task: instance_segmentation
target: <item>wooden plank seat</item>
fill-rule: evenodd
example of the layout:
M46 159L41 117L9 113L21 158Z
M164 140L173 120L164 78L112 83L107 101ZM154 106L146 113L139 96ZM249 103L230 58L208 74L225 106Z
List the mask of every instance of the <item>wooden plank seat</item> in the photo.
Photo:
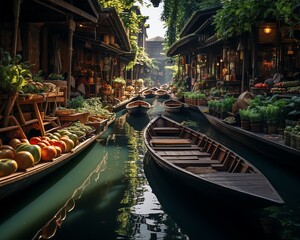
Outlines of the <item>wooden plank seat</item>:
M166 148L166 145L156 145L156 146L152 148L155 150L171 150L175 151L190 150L200 150L201 152L201 148L199 148L199 147L195 145L188 146L172 145L168 145Z
M193 160L186 159L180 160L167 160L170 162L176 165L193 166L200 166L205 165L210 166L210 164L213 164L219 162L216 160L212 160L209 158L199 158L201 159Z
M164 139L166 138L163 138L159 139L151 139L150 142L153 146L158 145L156 144L161 145L190 145L192 144L191 140L182 138L170 138Z
M164 157L166 160L199 160L199 157L197 156L168 156Z
M175 156L191 156L206 157L210 157L210 154L206 153L207 152L202 152L198 150L188 150L186 149L182 151L166 150L159 150L155 152L162 157Z
M152 129L156 134L159 133L180 133L181 129L174 127L155 127Z

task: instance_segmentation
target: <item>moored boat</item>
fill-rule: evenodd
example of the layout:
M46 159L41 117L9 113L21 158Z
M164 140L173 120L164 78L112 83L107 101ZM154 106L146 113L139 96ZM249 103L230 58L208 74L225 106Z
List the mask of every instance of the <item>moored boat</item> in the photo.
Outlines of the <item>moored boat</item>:
M146 98L151 98L155 97L155 96L154 92L156 92L151 89L148 89L144 91L143 90L142 95Z
M202 134L191 129L183 126L172 120L162 116L158 116L149 122L145 130L144 135L145 144L155 162L164 170L197 193L218 201L218 197L222 196L222 204L232 205L233 207L258 208L273 205L280 205L285 204L283 200L264 175L250 163L243 158L224 146Z
M256 151L261 153L271 159L283 165L288 167L299 168L300 164L299 160L300 158L300 151L294 148L285 145L281 135L271 134L258 133L245 130L240 127L231 125L225 122L221 119L213 116L205 112L206 107L200 106L198 108L211 125L228 136L242 143Z
M159 89L154 92L156 93L154 93L157 98L169 98L170 96L169 92L167 90Z
M183 110L185 105L181 102L173 99L168 99L163 102L163 106L165 109L165 111L173 113L179 112Z
M14 173L4 177L0 177L0 199L1 199L10 195L26 188L42 179L55 170L68 162L89 146L100 136L100 133L93 135L89 138L84 141L79 143L71 152L63 154L56 158L51 161L41 162L30 168L26 169L26 171L18 171Z
M111 124L116 120L114 116L107 121L105 126L99 131L95 131L86 136L81 140L79 141L78 145L73 148L70 152L64 153L50 161L41 161L32 167L28 168L24 171L17 171L7 176L0 177L0 199L7 197L11 195L19 192L31 186L57 169L69 162L94 143L108 127Z
M126 108L129 114L143 114L147 113L147 111L151 108L151 104L145 101L140 100L136 100L136 101L131 102L126 105Z

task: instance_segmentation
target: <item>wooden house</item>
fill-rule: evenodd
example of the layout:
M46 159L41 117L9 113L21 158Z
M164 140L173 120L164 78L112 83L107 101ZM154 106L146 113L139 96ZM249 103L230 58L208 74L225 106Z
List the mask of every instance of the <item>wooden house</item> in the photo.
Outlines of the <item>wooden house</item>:
M181 32L179 40L172 45L167 52L167 57L178 56L180 60L178 63L180 71L179 78L183 78L187 74L195 81L204 81L209 88L218 86L219 83L231 92L238 93L248 89L250 79L258 78L262 81L273 76L276 72L282 74L284 78L288 80L293 79L293 75L300 71L300 49L299 45L300 35L300 26L294 28L294 38L289 37L286 28L271 21L257 24L251 34L246 34L241 37L232 38L224 41L217 38L213 22L213 18L220 7L216 7L208 9L197 11L189 20Z

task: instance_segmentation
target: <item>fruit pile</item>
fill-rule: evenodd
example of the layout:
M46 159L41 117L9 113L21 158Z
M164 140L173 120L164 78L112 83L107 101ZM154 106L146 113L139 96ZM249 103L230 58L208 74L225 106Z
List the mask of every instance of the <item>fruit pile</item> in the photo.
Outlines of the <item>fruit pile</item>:
M292 94L296 94L300 93L300 81L285 81L283 82L279 82L274 84L274 86L271 90L271 93L278 94L284 94L288 93Z
M45 162L54 160L62 154L70 152L78 143L78 137L76 134L72 133L67 130L61 130L61 132L47 133L47 135L42 137L33 137L29 139L16 139L18 138L11 139L7 145L0 145L0 177L7 176L17 171L25 171L30 168L41 162Z

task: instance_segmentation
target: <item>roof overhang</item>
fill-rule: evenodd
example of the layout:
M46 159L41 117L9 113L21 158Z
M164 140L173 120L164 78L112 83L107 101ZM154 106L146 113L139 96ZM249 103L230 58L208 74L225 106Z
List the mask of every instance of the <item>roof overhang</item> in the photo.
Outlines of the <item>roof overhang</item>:
M134 56L135 56L134 53L126 51L123 50L118 48L111 45L105 44L104 42L96 40L86 37L78 35L75 34L74 37L77 40L82 42L83 43L87 43L87 46L91 47L89 48L96 51L103 51L103 50L110 53L113 56L119 56L128 60L133 60Z
M169 57L177 55L189 49L191 49L191 46L196 45L198 42L198 35L194 34L191 34L184 37L183 37L177 41L171 46L167 52L167 56Z
M0 16L1 22L14 22L14 12L16 8L15 3L20 2L20 10L19 21L22 22L32 23L36 22L41 23L63 23L67 21L67 18L73 18L74 21L84 21L97 22L99 17L99 13L101 9L99 4L97 0L93 0L75 1L71 4L69 1L59 0L17 0L13 1L0 1Z

